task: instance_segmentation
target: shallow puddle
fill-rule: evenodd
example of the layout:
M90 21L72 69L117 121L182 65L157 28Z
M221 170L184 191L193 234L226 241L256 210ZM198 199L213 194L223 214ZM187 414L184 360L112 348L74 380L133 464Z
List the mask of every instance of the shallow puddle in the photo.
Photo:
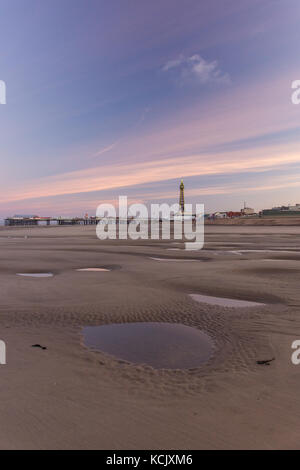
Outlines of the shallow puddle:
M199 302L208 304L221 306L228 307L254 307L263 306L266 304L250 301L241 300L225 298L211 296L196 294L190 294L191 298L196 301Z
M266 253L285 254L299 254L300 252L290 249L292 250L266 249L256 249L252 250L248 249L250 250L243 250L235 251L234 253L242 254L245 253Z
M262 262L271 261L281 262L285 261L284 262L296 261L298 260L293 260L277 258L265 258L258 261ZM257 261L256 259L255 261Z
M80 268L82 269L77 269L77 271L94 272L106 272L110 271L110 269L102 268Z
M29 277L36 277L40 278L53 277L53 274L51 273L17 273L18 276Z
M233 255L231 254L238 255L242 255L242 252L241 251L227 250L219 250L214 252L213 253L213 254L218 255Z
M142 322L140 323L126 323L89 327L83 328L84 343L87 347L98 350L116 357L116 358L136 364L145 364L157 369L183 369L194 368L200 366L207 361L213 355L214 345L212 339L206 334L198 329L180 324L152 322Z
M164 258L150 257L150 259L158 261L176 262L184 262L197 261L199 260L191 259L180 259Z

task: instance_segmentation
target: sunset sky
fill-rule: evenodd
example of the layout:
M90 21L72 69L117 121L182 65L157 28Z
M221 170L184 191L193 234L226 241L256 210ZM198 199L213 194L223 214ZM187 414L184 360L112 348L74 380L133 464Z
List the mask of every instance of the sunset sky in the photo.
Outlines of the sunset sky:
M127 195L130 202L177 202L180 179L184 178L187 202L205 203L205 211L240 209L245 201L257 210L276 205L300 202L300 107L291 103L291 83L300 77L300 0L50 0L0 0L0 80L5 81L7 89L7 105L0 105L1 166L0 181L0 216L28 213L42 215L72 215L95 214L97 205L102 202L114 202L119 195Z

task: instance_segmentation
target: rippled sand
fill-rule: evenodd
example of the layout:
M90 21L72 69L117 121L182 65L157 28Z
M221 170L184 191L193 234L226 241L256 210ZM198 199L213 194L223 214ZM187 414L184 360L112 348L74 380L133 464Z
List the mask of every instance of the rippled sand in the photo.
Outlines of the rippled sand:
M299 245L300 227L208 226L205 231L207 244L201 252L184 251L184 244L177 244L176 259L208 261L204 262L156 262L149 258L174 259L174 253L165 250L174 246L172 241L99 241L95 235L95 227L44 227L28 229L0 229L0 283L1 295L0 338L7 344L7 365L1 367L0 408L0 448L48 448L161 449L299 448L300 418L299 368L291 363L291 342L300 338L299 293L300 254L296 252ZM100 352L94 352L83 346L82 327L120 322L156 322L179 323L201 330L212 338L216 349L211 359L200 367L187 370L156 370L146 366L129 364ZM196 302L188 294L194 294L249 301L266 304L241 309ZM110 273L80 273L76 270L87 266L108 268ZM19 273L54 273L52 279L38 279L15 275ZM273 358L269 366L258 365L256 361ZM229 252L240 250L241 242L246 252L239 256ZM48 349L31 348L35 344L41 344ZM280 258L280 264L266 261Z

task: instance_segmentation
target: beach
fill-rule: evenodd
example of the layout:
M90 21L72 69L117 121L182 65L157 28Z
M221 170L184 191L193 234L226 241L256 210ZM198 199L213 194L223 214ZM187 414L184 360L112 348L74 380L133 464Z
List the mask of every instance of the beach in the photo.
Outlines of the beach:
M300 397L298 391L300 367L291 363L292 341L300 339L299 290L300 256L300 226L260 226L210 225L205 227L205 247L199 251L186 251L182 242L174 240L97 240L95 226L16 228L0 227L0 286L1 292L0 339L6 342L8 364L0 366L1 379L0 398L0 449L284 449L299 448L300 416ZM158 322L182 324L203 331L213 340L214 350L209 360L199 367L179 370L157 369L141 364L133 364L103 352L89 349L83 342L83 327L130 322ZM256 302L252 307L231 307L200 302L190 296L195 294ZM37 278L17 275L32 273L53 274L48 277ZM100 268L106 271L77 271L85 268ZM256 362L275 358L268 366Z

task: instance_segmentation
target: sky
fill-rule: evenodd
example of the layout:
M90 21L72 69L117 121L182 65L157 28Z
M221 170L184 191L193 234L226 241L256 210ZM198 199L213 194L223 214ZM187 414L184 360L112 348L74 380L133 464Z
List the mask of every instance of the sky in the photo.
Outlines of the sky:
M258 210L284 204L300 203L300 105L292 104L292 82L300 78L300 0L63 0L0 0L0 80L6 83L6 104L0 104L0 217L18 214L36 214L42 216L94 215L99 203L116 203L119 196L128 196L129 203L178 203L180 179L184 179L187 203L204 203L206 212L221 210L238 210L245 204Z

